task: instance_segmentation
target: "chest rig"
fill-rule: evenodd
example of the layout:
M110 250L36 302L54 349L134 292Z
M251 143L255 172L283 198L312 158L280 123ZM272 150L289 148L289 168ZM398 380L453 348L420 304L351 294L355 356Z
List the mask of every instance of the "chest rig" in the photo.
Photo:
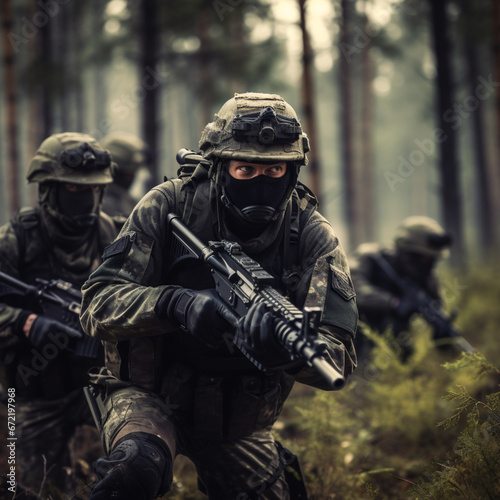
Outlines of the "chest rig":
M148 339L155 344L153 351L154 361L147 364L155 367L154 381L144 381L144 369L141 374L143 383L138 384L161 395L173 410L171 418L189 426L194 435L206 439L235 438L269 426L275 422L294 383L293 377L281 371L261 372L246 359L235 347L229 338L217 349L209 349L184 331ZM165 181L161 188L169 191L173 199L172 210L204 241L214 240L218 233L217 220L211 217L213 211L206 208L211 204L209 172L210 163L183 164L179 169L177 178ZM299 241L301 224L306 224L316 205L310 202L313 198L301 184L289 202L282 227L276 243L268 254L265 263L256 257L263 267L276 277L276 288L285 293L293 293L295 280L300 279L299 252ZM166 282L194 288L194 281L201 280L203 263L194 262L182 278ZM140 350L133 353L135 341L130 341L128 366L138 365L136 358ZM134 373L125 374L132 383L137 383ZM200 288L211 287L205 283Z

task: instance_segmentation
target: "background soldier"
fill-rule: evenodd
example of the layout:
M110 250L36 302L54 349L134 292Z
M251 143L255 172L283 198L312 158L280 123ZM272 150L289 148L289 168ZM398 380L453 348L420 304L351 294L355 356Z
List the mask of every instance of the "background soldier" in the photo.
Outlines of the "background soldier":
M117 167L113 173L114 182L107 186L105 193L102 207L104 212L110 215L117 215L126 217L130 214L137 202L131 194L130 189L136 177L137 172L142 168L148 166L150 153L149 148L139 137L125 132L114 132L105 136L101 142L102 147L108 150L111 154L113 162L117 164Z
M38 182L39 208L22 208L14 219L0 228L0 271L32 285L40 278L45 280L60 279L72 284L78 291L91 272L98 266L103 249L117 236L121 224L100 211L100 207L104 186L112 182L110 155L90 136L78 133L53 134L43 142L30 163L27 178L29 182ZM88 381L87 370L97 362L96 357L83 357L61 346L71 345L63 325L46 316L38 314L37 304L30 304L27 297L18 297L4 285L0 290L0 347L9 387L16 387L16 451L20 483L38 492L44 479L44 468L48 473L44 498L53 493L52 484L63 490L69 491L71 481L65 468L71 467L69 448L69 442L77 426L86 423L93 424L81 389Z
M448 254L451 238L435 220L422 216L413 216L404 220L396 230L393 244L385 246L374 243L366 243L359 246L350 260L352 277L357 295L358 306L361 320L376 332L383 333L390 327L400 346L403 359L407 358L412 352L412 341L408 333L410 317L419 311L420 305L410 293L405 293L394 282L383 267L388 264L400 279L406 280L409 292L412 283L425 291L432 300L436 301L435 306L440 307L442 303L439 291L439 285L435 270L436 262ZM356 340L356 349L359 357L367 355L371 344L359 328ZM441 332L435 332L435 337L439 337Z
M153 499L171 489L173 459L178 453L188 456L196 465L201 486L212 499L237 498L283 499L302 498L285 480L286 454L278 451L271 430L295 381L326 389L326 384L316 371L301 363L290 368L289 352L273 341L267 350L257 347L274 338L274 318L255 303L237 327L255 342L255 354L268 371L260 371L235 348L226 333L234 331L236 317L213 289L215 283L200 260L169 272L167 215L174 211L202 241L226 239L240 243L245 251L275 277L275 284L297 307L318 306L322 311L320 338L325 339L331 363L348 378L356 364L352 342L357 322L357 308L345 255L329 223L316 210L316 199L297 179L301 165L305 164L308 143L292 107L277 95L246 93L231 98L204 130L199 144L204 157L191 176L166 182L152 189L139 203L127 221L118 240L105 251L104 262L83 287L82 325L90 335L104 340L109 373L94 377L93 383L105 393L102 437L108 457L97 460L95 471L101 479L94 488L90 498Z

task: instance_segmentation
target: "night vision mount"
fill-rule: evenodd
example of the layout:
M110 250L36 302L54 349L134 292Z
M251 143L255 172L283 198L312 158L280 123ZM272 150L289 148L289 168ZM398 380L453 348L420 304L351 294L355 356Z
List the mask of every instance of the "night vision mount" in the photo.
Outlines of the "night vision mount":
M107 150L101 151L97 151L91 147L88 143L84 142L80 146L62 151L59 156L59 160L61 164L71 169L78 170L82 168L96 170L102 170L111 166L111 158L110 154Z
M239 142L257 142L264 145L283 144L290 144L298 140L302 134L302 130L298 121L294 118L290 118L277 114L272 107L268 107L260 112L249 113L242 115L240 114L236 115L232 123L232 136Z

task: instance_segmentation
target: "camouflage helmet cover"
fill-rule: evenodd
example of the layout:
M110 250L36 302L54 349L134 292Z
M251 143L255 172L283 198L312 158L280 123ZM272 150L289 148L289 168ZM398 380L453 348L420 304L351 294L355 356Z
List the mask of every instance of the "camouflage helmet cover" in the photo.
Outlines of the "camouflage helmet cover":
M436 220L423 216L413 216L405 219L399 226L396 231L394 241L397 251L417 253L433 257L442 257L447 255L449 246L451 245L451 237L441 226Z
M45 139L36 152L29 165L27 176L28 182L41 182L52 181L86 185L107 184L113 182L112 171L116 166L112 161L109 152L103 149L95 139L89 135L75 132L67 132L54 134Z
M141 167L146 165L149 160L149 148L143 140L132 134L124 132L112 132L104 137L100 142L103 148L107 149L110 153L113 161L117 163L119 172L123 174L133 174Z
M203 130L199 145L205 158L209 159L216 157L247 161L300 161L307 164L306 154L309 150L309 142L305 133L303 133L294 110L283 98L276 94L253 93L237 94L225 103L209 124ZM270 124L271 136L265 136L262 123ZM247 131L260 127L255 133ZM281 140L279 134L279 130L283 131ZM237 135L242 130L243 134Z

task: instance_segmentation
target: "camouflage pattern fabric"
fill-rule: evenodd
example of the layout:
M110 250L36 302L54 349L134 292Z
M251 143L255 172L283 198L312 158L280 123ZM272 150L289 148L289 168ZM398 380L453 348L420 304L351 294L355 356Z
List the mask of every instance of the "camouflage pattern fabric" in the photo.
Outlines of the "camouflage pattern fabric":
M208 492L210 498L218 499L227 498L243 500L258 498L264 500L285 500L289 498L288 486L284 478L284 470L293 457L287 450L277 451L270 428L262 429L242 438L230 440L193 440L192 433L177 421L175 415L175 406L154 394L130 386L113 392L106 401L106 417L103 424L104 430L105 448L109 454L113 442L132 432L147 432L156 434L169 444L173 454L182 454L191 459L196 467L204 487Z
M102 205L102 210L109 215L114 216L119 216L128 217L136 204L136 200L133 199L128 190L116 184L111 184L106 187Z
M406 272L398 264L396 252L393 248L374 244L362 244L355 252L350 262L352 279L356 290L359 311L361 316L375 329L379 330L378 324L384 324L386 316L392 316L390 303L393 298L399 296L400 292L396 288L376 265L371 257L376 254L381 256L388 261L398 274L404 277ZM428 277L421 276L419 282L417 277L413 277L415 282L419 285L433 298L440 300L437 276L432 272Z
M197 236L204 241L233 238L217 208L211 179L201 177L190 181L177 191L170 181L153 188L137 205L125 224L117 240L105 250L102 264L89 278L82 288L83 296L81 322L86 333L104 341L107 366L114 377L128 382L132 387L106 390L107 398L103 439L108 451L116 440L131 432L148 432L161 436L170 447L192 459L197 466L198 474L214 498L255 498L262 488L262 498L289 498L270 428L278 417L295 381L326 389L325 383L319 374L305 366L296 373L276 372L269 382L233 345L230 337L222 339L219 347L211 349L167 319L160 320L155 309L161 294L170 294L180 286L200 289L213 287L213 281L206 282L202 264L196 261L176 271L169 271L167 217L170 212L178 213ZM356 358L352 342L357 327L357 309L346 257L330 224L318 212L312 212L301 231L294 271L298 279L284 293L293 295L295 306L316 305L324 310L319 334L327 341L329 357L347 378L355 368ZM279 228L284 218L279 217L264 231L264 237L242 242L243 250L274 275L280 276L283 270L276 266L276 256L280 251ZM190 197L197 203L183 204L184 196ZM271 476L277 481L266 486L266 481Z
M400 276L409 278L416 283L433 298L441 302L437 278L434 272L427 276L408 274L408 270L402 266L399 260L397 251L391 246L380 245L375 243L366 243L359 246L354 253L350 262L352 279L356 290L360 319L366 323L374 332L382 333L390 328L394 336L398 341L399 346L403 351L403 358L407 357L412 351L410 336L406 333L409 327L409 318L398 318L394 313L392 302L396 297L400 297L401 293L376 264L371 256L376 255L386 259L393 268ZM360 327L355 344L358 355L364 357L368 354L371 344L363 334Z
M22 485L29 487L38 492L44 480L44 470L48 471L43 497L47 499L50 489L59 489L59 493L71 493L75 485L71 475L72 463L69 445L74 434L75 428L82 425L93 425L92 417L80 388L62 398L50 401L37 400L31 401L22 401L16 404L17 437L16 452L18 461L19 481Z
M71 467L69 445L77 427L83 424L93 424L81 387L76 381L84 378L89 365L96 362L89 358L76 360L66 351L60 352L50 365L50 373L33 363L32 347L19 333L18 319L30 311L26 298L21 296L21 301L0 301L0 354L8 372L19 373L20 366L15 364L17 359L28 360L29 378L33 385L29 395L20 391L16 392L17 449L17 462L20 473L20 483L38 492L46 469L52 468L43 498L48 498L48 491L58 487L60 491L71 492L71 479L65 467ZM90 273L99 263L103 248L111 242L118 232L119 226L108 217L102 215L86 259L87 269L72 267L73 257L81 264L76 251L72 257L62 251L56 255L53 250L57 243L48 246L42 232L42 225L38 209L21 209L19 215L0 228L0 270L33 285L36 278L49 279L63 279L79 287ZM53 394L49 398L42 388L49 388ZM39 352L38 364L43 361ZM42 456L48 461L45 467Z

